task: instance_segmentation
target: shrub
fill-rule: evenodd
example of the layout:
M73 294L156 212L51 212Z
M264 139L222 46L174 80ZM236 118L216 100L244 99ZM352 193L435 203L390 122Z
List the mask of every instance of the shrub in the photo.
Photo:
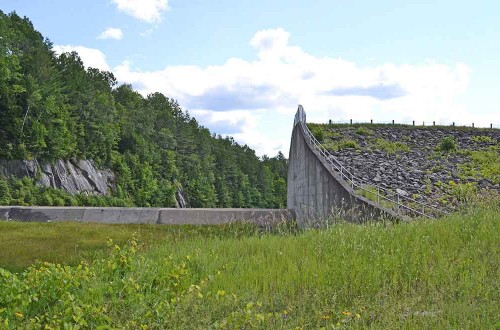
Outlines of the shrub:
M63 206L65 205L64 201L65 200L60 197L57 197L57 196L53 198L53 205L56 206Z
M338 151L347 148L359 149L359 146L356 141L352 140L345 140L343 139L339 141L328 141L322 144L328 150Z
M411 150L410 149L405 143L401 142L392 142L385 139L379 138L374 140L373 147L379 150L383 151L389 154L394 154L398 152L408 152Z
M479 136L474 136L470 137L470 140L477 143L495 144L497 141L489 136L481 135Z
M365 127L363 127L361 126L356 129L355 133L361 135L372 135L373 133L373 131Z
M341 138L342 136L342 134L341 133L337 131L330 130L326 132L326 136L324 137L333 138Z
M477 194L477 185L475 182L459 183L455 183L454 181L450 181L449 183L450 191L451 194L457 201L466 203L471 201Z
M49 206L53 206L54 204L53 198L52 198L50 194L43 194L45 195L41 195L37 200L37 204L40 205Z
M470 159L470 163L460 164L459 167L460 171L460 175L467 176L471 176L477 178L482 178L486 179L490 181L494 184L500 184L500 153L493 148L488 150L473 150L468 153Z
M359 148L359 146L356 141L352 140L342 140L341 142L340 149L348 148L352 148L357 149Z
M324 139L324 132L322 128L320 127L312 127L311 130L311 132L316 139L320 142L322 142Z
M11 199L11 195L9 186L6 180L1 177L0 178L0 205L8 205L8 204Z
M457 150L458 148L457 142L456 141L454 137L448 136L442 139L438 148L440 150L446 152L452 152Z

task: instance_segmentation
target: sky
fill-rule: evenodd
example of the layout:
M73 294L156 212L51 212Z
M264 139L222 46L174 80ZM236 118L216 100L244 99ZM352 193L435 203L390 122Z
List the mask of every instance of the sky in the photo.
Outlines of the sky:
M201 124L217 134L233 136L239 143L249 145L259 155L275 156L279 150L288 157L294 115L299 104L303 105L309 122L373 121L378 122L431 123L484 126L500 126L500 1L437 1L277 0L85 0L0 0L0 10L28 17L38 31L51 40L57 53L76 50L86 66L113 72L119 83L129 83L144 96L154 92L160 92L175 100Z

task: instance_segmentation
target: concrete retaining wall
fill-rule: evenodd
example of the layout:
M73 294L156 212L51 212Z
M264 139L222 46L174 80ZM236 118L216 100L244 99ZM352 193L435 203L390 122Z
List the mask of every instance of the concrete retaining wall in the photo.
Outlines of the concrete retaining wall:
M306 226L320 226L326 220L333 217L339 217L346 220L357 222L375 218L386 217L392 218L396 216L394 212L377 206L371 201L363 197L355 195L353 189L342 180L339 174L332 170L311 144L304 134L301 122L297 122L292 132L288 170L288 177L287 208L295 210L299 225Z
M280 209L186 209L164 208L130 208L108 207L103 208L95 207L32 207L0 206L0 220L12 220L32 222L74 221L85 222L135 224L170 224L174 225L187 224L199 225L206 224L220 224L247 221L262 226L271 226L279 222L295 220L294 210Z

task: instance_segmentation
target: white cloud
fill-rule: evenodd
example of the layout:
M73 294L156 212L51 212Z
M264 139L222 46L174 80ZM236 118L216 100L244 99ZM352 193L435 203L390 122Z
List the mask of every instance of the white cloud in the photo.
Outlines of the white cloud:
M306 108L308 122L322 122L354 119L368 121L387 122L393 119L399 122L405 121L470 122L476 116L468 111L458 98L467 90L471 69L465 64L446 65L429 61L416 65L398 65L389 63L370 66L362 66L342 58L328 57L317 57L289 44L290 34L282 29L258 31L249 43L256 49L257 56L253 62L231 57L222 65L200 67L195 65L169 66L157 71L142 71L133 67L133 63L124 62L112 70L119 81L130 83L144 95L158 91L179 101L181 105L197 118L201 124L219 133L229 133L238 141L255 149L259 155L266 154L273 156L280 150L287 156L294 114L299 103ZM500 122L500 117L488 119L494 122Z
M122 11L138 19L151 23L159 22L161 20L161 16L163 12L169 9L168 4L168 0L112 0L113 3L117 5L118 10Z
M162 70L147 72L132 69L128 62L114 69L118 80L131 82L144 94L159 90L169 96L178 99L183 106L191 111L208 111L211 115L202 118L210 126L217 116L223 116L227 120L232 117L240 126L240 132L234 133L234 137L258 150L259 154L281 151L287 154L293 115L298 102L304 105L310 121L325 122L329 120L353 120L398 121L450 121L457 118L468 119L464 107L456 101L458 95L464 92L468 85L470 70L465 64L459 63L453 66L430 62L417 65L397 65L389 63L381 65L365 67L341 58L325 57L319 58L305 52L299 47L289 45L289 33L283 29L259 30L249 42L257 51L258 59L253 62L231 57L222 65L203 68L196 66L170 66ZM238 121L244 112L246 119Z
M110 66L106 62L106 56L100 50L86 47L82 46L64 45L53 45L53 50L58 54L75 51L78 53L86 68L90 67L97 68L104 71L110 71Z
M288 44L290 34L286 31L281 28L276 29L271 29L258 31L253 37L250 42L250 45L258 49L259 51L259 57L262 59L279 59L285 50L289 47Z
M110 39L121 40L123 36L123 33L121 29L117 28L108 28L100 34L97 38L100 39Z

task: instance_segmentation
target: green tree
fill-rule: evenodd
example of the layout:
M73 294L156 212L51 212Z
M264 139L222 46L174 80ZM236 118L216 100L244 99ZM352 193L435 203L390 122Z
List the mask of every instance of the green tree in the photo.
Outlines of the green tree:
M86 69L76 51L56 56L52 48L52 43L35 30L28 18L21 18L16 13L6 14L0 12L0 159L37 159L47 161L72 158L95 160L98 165L111 167L116 174L115 189L110 196L72 196L64 192L36 186L32 178L2 180L0 184L2 202L18 204L73 205L77 204L99 206L113 205L174 206L177 191L184 191L188 207L278 207L285 204L287 159L280 153L274 158L264 157L260 159L250 147L238 144L233 138L217 136L202 126L173 100L160 93L154 93L144 97L127 84L118 86L112 73L92 68Z
M0 205L8 205L10 202L12 197L10 192L10 188L8 184L7 180L6 180L0 176Z

